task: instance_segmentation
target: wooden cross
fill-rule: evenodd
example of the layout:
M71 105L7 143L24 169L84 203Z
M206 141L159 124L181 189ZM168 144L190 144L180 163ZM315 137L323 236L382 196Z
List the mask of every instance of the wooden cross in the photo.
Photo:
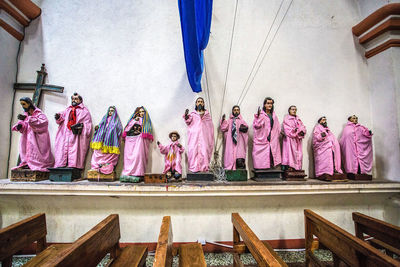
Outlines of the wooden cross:
M15 90L19 89L26 90L34 90L34 92L32 100L35 106L38 107L39 105L41 93L42 91L46 91L62 93L64 89L64 87L52 85L45 84L45 81L47 74L45 67L45 64L42 64L40 71L37 71L37 78L36 83L16 83L14 84L14 88Z

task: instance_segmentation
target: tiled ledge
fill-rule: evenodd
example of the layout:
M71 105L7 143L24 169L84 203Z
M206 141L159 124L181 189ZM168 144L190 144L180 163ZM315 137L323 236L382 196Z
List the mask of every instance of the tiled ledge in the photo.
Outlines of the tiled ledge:
M352 181L344 182L325 182L313 179L309 179L305 181L295 181L289 182L283 181L257 182L250 180L247 182L191 182L164 184L134 184L115 182L90 182L86 180L78 181L69 183L65 182L52 182L47 180L39 182L12 182L8 179L0 179L0 195L47 195L51 196L56 195L103 196L138 196L142 197L159 196L239 196L276 195L342 194L387 193L400 193L400 182L396 182L383 180L376 180L369 182Z

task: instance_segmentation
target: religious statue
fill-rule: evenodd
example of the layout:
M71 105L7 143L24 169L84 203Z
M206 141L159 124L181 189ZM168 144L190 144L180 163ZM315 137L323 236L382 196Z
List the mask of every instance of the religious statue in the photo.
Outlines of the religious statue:
M91 169L99 172L103 174L111 174L114 170L118 162L120 151L120 139L123 129L118 113L115 106L110 106L107 111L107 112L103 117L99 125L95 126L95 131L90 145L93 150L92 158L91 163Z
M161 153L165 155L165 167L163 173L166 174L168 180L172 179L179 180L182 174L182 165L181 167L182 154L184 150L183 146L179 142L180 136L178 132L174 131L168 135L171 141L168 145L164 146L158 140L157 143Z
M227 121L225 114L222 117L220 127L221 130L224 134L225 143L224 160L224 168L227 170L245 169L246 167L245 163L247 147L248 139L248 125L243 119L240 113L240 107L236 105L232 107L232 113Z
M55 115L56 123L59 125L55 141L55 168L65 167L83 169L84 167L86 155L89 147L92 127L92 121L90 113L86 106L84 106L82 96L75 92L71 97L71 105L61 113L56 113Z
M120 179L123 182L132 182L136 183L140 182L145 174L149 151L149 145L153 140L151 119L146 109L142 105L141 107L137 107L124 129L123 138L125 140L124 157L124 164L122 173Z
M333 175L336 173L342 173L341 168L341 161L340 148L339 143L333 133L329 129L327 124L327 120L325 115L318 120L318 123L315 127L313 133L313 148L314 152L315 172L316 178L321 177L325 174L329 175Z
M302 121L297 115L297 107L293 105L289 107L288 112L289 114L285 116L283 123L283 129L282 134L283 134L282 157L282 163L289 171L298 170L302 170L302 160L303 156L302 147L302 141L306 133L306 129Z
M197 172L206 172L209 170L209 166L213 150L214 144L214 127L212 121L211 115L205 108L204 100L202 97L198 97L195 103L195 110L189 114L189 110L187 108L183 117L187 126L188 140L187 146L188 150L188 159L189 171L194 173Z
M29 169L33 171L48 172L48 168L53 167L54 163L54 158L51 152L50 138L48 128L48 120L46 116L39 108L35 107L32 101L29 97L23 97L19 100L21 105L24 110L24 113L18 115L18 121L12 128L13 131L18 131L22 134L20 139L19 150L21 162L18 166L13 168L12 170L16 170L20 168L25 169Z
M372 144L372 133L369 129L362 125L358 123L358 117L355 115L353 115L348 118L348 121L343 131L340 141L341 150L343 159L344 169L348 174L361 174L366 175L370 173L372 168L373 157ZM369 178L372 179L372 176Z
M268 169L276 166L281 164L281 155L279 139L280 133L280 124L278 119L274 111L274 100L269 97L264 99L262 111L259 107L257 112L254 116L253 127L254 131L253 142L253 149L252 153L253 161L253 165L255 169Z

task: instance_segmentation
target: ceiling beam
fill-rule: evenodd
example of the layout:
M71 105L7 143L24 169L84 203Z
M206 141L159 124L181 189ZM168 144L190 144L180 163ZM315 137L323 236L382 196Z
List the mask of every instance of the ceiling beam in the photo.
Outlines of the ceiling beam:
M4 0L0 0L0 9L2 9L10 15L15 19L22 25L26 27L27 26L29 25L29 21L17 11L10 5L6 2Z
M21 41L22 41L24 37L23 34L16 30L11 26L5 22L5 21L0 18L0 27L1 27L18 40Z
M35 4L32 1L28 0L8 0L26 16L30 19L34 19L40 15L41 13L41 9Z

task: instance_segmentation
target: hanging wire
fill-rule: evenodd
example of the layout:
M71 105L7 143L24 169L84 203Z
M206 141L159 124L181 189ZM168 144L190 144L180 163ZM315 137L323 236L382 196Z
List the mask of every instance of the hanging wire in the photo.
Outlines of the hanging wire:
M273 43L282 24L292 4L293 0L291 0L291 1L282 19L279 24L277 29L262 59L249 85L243 97L238 103L238 105L241 105L247 94L262 64L267 55L270 48Z
M269 36L275 22L282 7L284 0L282 0L278 9L276 13L272 23L269 28L268 32L266 36L259 52L255 61L249 74L245 84L238 99L237 104L238 106L239 104L239 102L247 86L251 76L252 76L253 72L258 61L264 48Z

